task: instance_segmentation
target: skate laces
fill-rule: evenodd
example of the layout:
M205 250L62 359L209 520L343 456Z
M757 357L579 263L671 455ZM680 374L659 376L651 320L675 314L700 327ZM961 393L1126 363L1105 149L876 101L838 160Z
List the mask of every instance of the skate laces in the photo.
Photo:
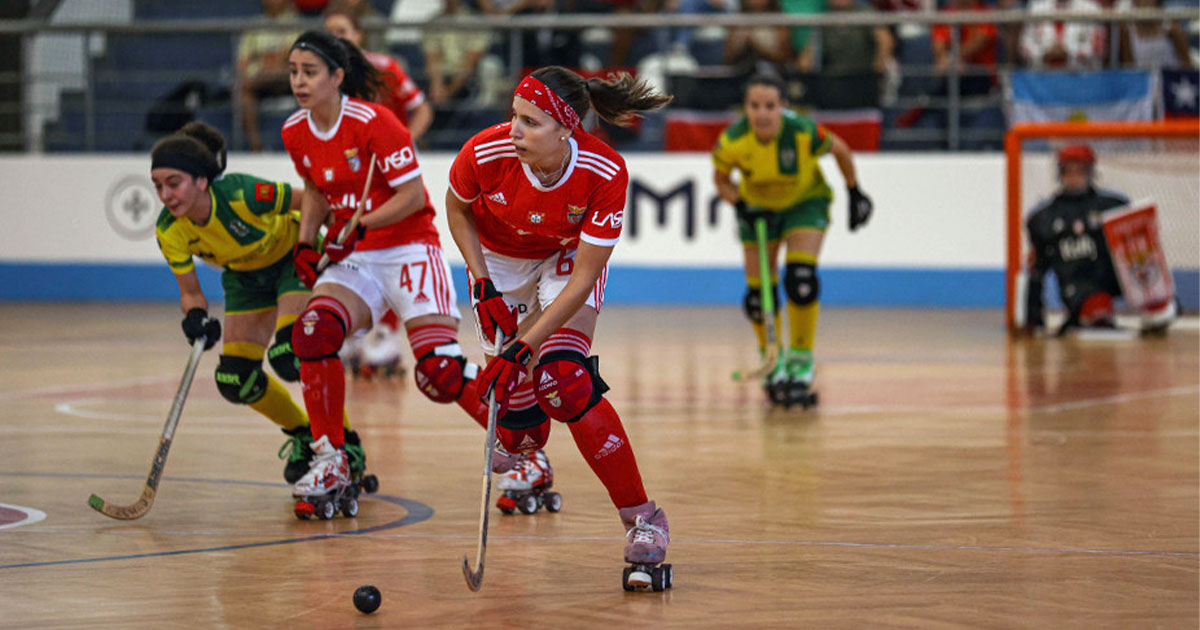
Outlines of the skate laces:
M352 470L359 470L364 468L365 458L365 452L361 445L356 445L345 443L344 449L348 456L349 461L349 465Z
M637 515L634 527L627 532L627 538L632 538L631 543L636 545L638 544L651 545L655 543L655 534L667 539L667 532L662 528L652 524L645 519L642 515Z
M303 439L298 435L289 435L278 451L277 456L280 459L286 459L290 462L298 461L305 458L304 451L306 446Z

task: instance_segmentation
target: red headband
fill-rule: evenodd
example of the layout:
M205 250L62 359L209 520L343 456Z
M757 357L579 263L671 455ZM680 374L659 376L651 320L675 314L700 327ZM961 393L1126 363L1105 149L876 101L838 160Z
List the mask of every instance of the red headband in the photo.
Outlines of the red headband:
M540 81L532 76L527 76L519 84L513 96L522 98L530 102L552 117L556 121L568 128L573 129L580 125L580 117L573 108Z

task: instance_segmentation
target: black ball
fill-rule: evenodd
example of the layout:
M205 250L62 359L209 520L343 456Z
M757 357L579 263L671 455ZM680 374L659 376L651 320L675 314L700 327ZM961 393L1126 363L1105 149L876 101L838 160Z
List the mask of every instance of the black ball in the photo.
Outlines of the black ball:
M374 585L362 585L356 589L353 595L353 601L356 608L363 613L369 614L378 609L381 603L381 593Z

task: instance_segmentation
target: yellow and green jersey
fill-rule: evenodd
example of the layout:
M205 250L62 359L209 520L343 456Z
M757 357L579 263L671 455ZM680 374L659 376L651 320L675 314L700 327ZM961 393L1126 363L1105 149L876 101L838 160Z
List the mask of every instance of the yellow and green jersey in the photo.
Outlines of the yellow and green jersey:
M713 163L717 170L729 174L735 169L741 170L739 192L743 200L751 206L783 211L811 198L831 198L832 192L819 169L817 158L830 150L832 142L829 132L810 118L791 111L784 111L781 131L768 144L758 141L747 118L741 118L722 133L712 154Z
M292 249L297 240L299 231L298 214L290 211L292 189L288 183L268 181L244 174L228 174L213 181L210 186L210 218L204 226L198 226L186 217L176 219L165 206L159 216L156 227L156 237L161 251L174 273L184 274L194 270L193 256L197 256L212 264L234 271L247 271L265 268L277 262Z

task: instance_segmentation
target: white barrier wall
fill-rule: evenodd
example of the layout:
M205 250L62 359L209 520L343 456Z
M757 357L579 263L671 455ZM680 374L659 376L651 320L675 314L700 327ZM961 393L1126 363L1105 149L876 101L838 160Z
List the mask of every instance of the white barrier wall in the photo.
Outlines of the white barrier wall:
M828 157L821 162L837 196L832 209L833 223L821 259L825 266L915 269L1003 269L1004 166L1001 154L865 154L856 157L861 187L875 200L875 215L868 227L852 235L846 228L846 195L835 163ZM4 190L3 226L0 235L0 263L162 263L153 238L153 227L161 206L149 181L147 155L21 156L0 158L0 189ZM710 207L716 195L707 154L634 154L626 157L631 176L631 191L622 241L614 253L613 265L685 267L739 267L740 251L734 235L733 208L717 203L716 224L710 223ZM442 212L452 154L421 155L423 177L439 214L444 244L452 262L461 261L447 233ZM230 155L230 170L300 184L286 156ZM664 197L673 191L677 193L660 204L653 195ZM689 212L693 227L688 235Z

